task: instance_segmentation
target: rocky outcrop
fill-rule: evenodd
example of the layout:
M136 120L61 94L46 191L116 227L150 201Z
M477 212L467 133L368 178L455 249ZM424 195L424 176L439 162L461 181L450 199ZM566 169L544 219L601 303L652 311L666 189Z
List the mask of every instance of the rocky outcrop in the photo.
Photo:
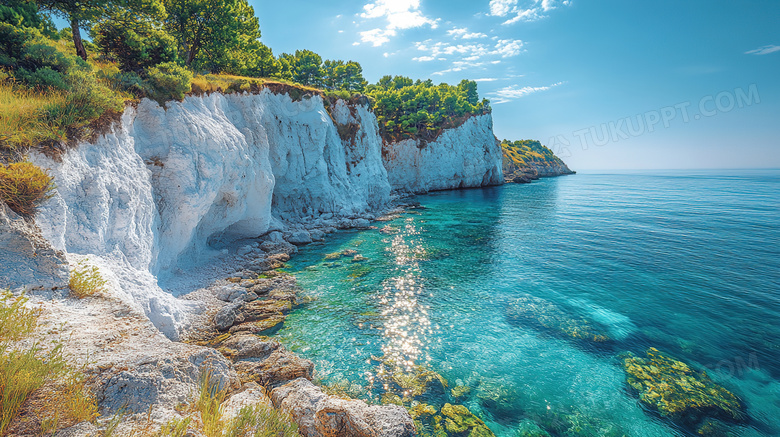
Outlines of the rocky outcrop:
M461 188L480 187L503 184L501 169L501 149L494 139L492 117L490 113L471 117L457 128L444 131L435 141L426 143L421 140L407 140L384 145L382 156L392 189L400 192L421 193L431 191Z
M369 406L364 401L343 399L327 395L319 388L306 379L300 378L271 391L271 399L276 407L291 414L299 426L299 430L304 437L342 436L347 437L403 437L416 435L410 414L402 407L396 405L376 406Z
M15 290L22 289L56 288L66 286L68 281L68 274L67 261L63 253L54 249L49 242L42 236L39 228L30 220L22 218L0 202L0 267L0 290L9 289Z
M505 140L500 142L502 153L502 169L505 182L524 183L529 183L534 180L541 178L575 174L567 165L548 148L542 145L539 141L527 140L512 142Z
M200 378L208 371L212 380L227 388L234 389L238 387L239 379L230 361L212 348L170 341L140 312L116 299L110 289L102 298L72 299L44 299L35 293L30 300L41 311L35 336L43 348L50 347L59 339L65 355L75 368L83 369L90 387L96 398L101 416L106 417L123 414L123 426L133 427L148 419L158 423L165 423L172 417L179 417L175 406L191 402L193 393L198 393Z

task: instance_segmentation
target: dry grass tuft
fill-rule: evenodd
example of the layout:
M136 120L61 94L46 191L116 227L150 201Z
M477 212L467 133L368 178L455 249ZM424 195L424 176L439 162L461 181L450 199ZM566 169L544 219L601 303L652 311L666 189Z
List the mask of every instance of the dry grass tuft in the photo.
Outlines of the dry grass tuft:
M46 172L29 162L19 162L6 165L0 164L0 197L15 213L25 216L30 216L35 213L35 209L39 203L49 198L49 194L53 187L53 178Z

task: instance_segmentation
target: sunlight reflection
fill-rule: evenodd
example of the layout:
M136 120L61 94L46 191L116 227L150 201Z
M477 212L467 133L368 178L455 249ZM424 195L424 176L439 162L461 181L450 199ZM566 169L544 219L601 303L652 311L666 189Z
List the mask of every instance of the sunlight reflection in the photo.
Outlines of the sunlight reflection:
M385 358L408 368L431 360L426 350L432 327L428 313L431 308L418 300L427 294L420 275L419 261L425 258L426 250L416 237L422 233L412 218L407 218L403 231L393 236L387 249L390 255L395 260L397 275L385 280L379 300L383 308L381 313L385 318L382 332L385 343L382 347Z

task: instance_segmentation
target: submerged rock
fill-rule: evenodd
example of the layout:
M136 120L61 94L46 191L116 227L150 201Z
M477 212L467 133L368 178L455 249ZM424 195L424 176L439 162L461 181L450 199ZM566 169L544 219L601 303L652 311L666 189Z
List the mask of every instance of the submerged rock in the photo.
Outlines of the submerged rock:
M463 397L467 395L471 392L471 388L468 386L462 385L458 385L451 390L451 394L453 398L459 398Z
M627 383L638 392L640 400L646 405L658 411L661 415L686 426L692 426L709 417L738 421L744 418L743 406L738 397L721 386L712 381L706 373L693 370L686 364L662 353L654 348L649 348L646 358L631 356L624 359L623 366L627 376Z
M572 315L552 302L532 296L518 298L507 306L506 314L509 321L515 323L528 326L536 329L550 332L554 335L561 337L587 341L593 343L603 343L611 340L604 329L600 328L596 323L580 317Z
M521 421L516 431L516 437L550 437L549 433L534 422L528 419Z
M441 408L441 413L444 418L444 428L449 436L461 437L483 437L494 436L493 432L486 426L484 422L472 413L469 409L462 405L452 405L448 403Z
M418 365L406 365L389 358L372 358L380 363L377 372L378 379L383 382L389 391L401 396L404 402L408 402L414 399L445 399L448 383L446 379L438 373L428 368Z
M483 379L476 391L476 396L481 406L493 416L496 420L506 420L515 421L517 412L522 410L522 403L519 390L516 387L501 380L497 380Z

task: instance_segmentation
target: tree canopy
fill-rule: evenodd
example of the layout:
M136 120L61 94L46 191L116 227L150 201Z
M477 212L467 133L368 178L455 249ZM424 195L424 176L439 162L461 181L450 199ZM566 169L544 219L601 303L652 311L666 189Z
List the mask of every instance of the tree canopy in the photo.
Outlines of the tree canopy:
M394 140L410 138L434 139L442 129L457 125L460 118L485 112L491 110L487 100L479 101L476 82L464 80L456 87L443 83L435 86L431 80L422 81L400 76L384 76L377 83L366 88L366 93L374 99L377 118L385 137Z

